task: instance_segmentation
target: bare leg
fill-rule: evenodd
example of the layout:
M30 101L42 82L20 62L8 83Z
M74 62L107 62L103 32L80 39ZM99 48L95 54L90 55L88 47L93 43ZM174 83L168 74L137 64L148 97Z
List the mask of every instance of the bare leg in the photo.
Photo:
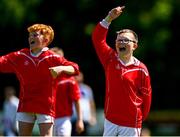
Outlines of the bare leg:
M39 123L40 135L41 136L53 136L53 123L41 123L40 125Z
M19 121L19 136L32 136L32 132L34 125L34 123L28 123Z

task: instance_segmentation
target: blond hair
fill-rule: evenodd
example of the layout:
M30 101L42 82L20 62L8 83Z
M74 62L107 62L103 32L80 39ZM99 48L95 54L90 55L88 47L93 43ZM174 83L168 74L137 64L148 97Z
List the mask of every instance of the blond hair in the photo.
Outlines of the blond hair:
M31 32L40 31L41 34L45 36L44 37L49 39L48 45L53 41L54 37L54 31L51 26L50 26L43 24L35 24L27 28L28 32Z

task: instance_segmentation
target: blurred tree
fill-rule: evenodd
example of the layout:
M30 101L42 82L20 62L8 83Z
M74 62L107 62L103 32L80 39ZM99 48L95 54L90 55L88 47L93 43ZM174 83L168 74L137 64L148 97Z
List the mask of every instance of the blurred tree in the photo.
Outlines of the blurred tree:
M20 0L1 0L0 3L0 11L1 21L0 25L3 27L5 27L9 25L11 25L15 27L21 27L24 21L27 20L32 20L36 19L35 7L36 8L40 3L41 5L42 0L32 0L28 1Z

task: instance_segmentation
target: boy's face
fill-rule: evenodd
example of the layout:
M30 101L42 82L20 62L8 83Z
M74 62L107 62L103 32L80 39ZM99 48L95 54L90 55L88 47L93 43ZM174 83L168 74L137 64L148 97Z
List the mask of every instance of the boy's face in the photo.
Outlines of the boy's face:
M137 48L137 44L133 34L128 32L129 33L122 33L117 35L116 42L116 50L119 55L127 56L131 55L130 56L132 55L134 50Z
M41 49L46 46L46 41L48 40L44 38L44 36L39 32L41 31L37 31L35 32L31 32L30 31L28 40L29 42L30 48L31 50L36 49Z

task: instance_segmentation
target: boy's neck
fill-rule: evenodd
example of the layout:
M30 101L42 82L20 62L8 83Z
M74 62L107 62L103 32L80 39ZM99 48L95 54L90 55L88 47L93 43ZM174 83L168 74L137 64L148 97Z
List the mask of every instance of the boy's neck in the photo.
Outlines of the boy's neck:
M41 48L37 48L35 49L31 49L31 53L35 55L36 55L42 51L42 49Z
M31 55L37 57L43 52L49 50L49 48L47 47L42 47L44 48L39 48L35 50L36 49L30 49L30 51Z
M122 61L125 66L127 66L134 63L134 59L133 56L121 56L119 57L121 61Z

